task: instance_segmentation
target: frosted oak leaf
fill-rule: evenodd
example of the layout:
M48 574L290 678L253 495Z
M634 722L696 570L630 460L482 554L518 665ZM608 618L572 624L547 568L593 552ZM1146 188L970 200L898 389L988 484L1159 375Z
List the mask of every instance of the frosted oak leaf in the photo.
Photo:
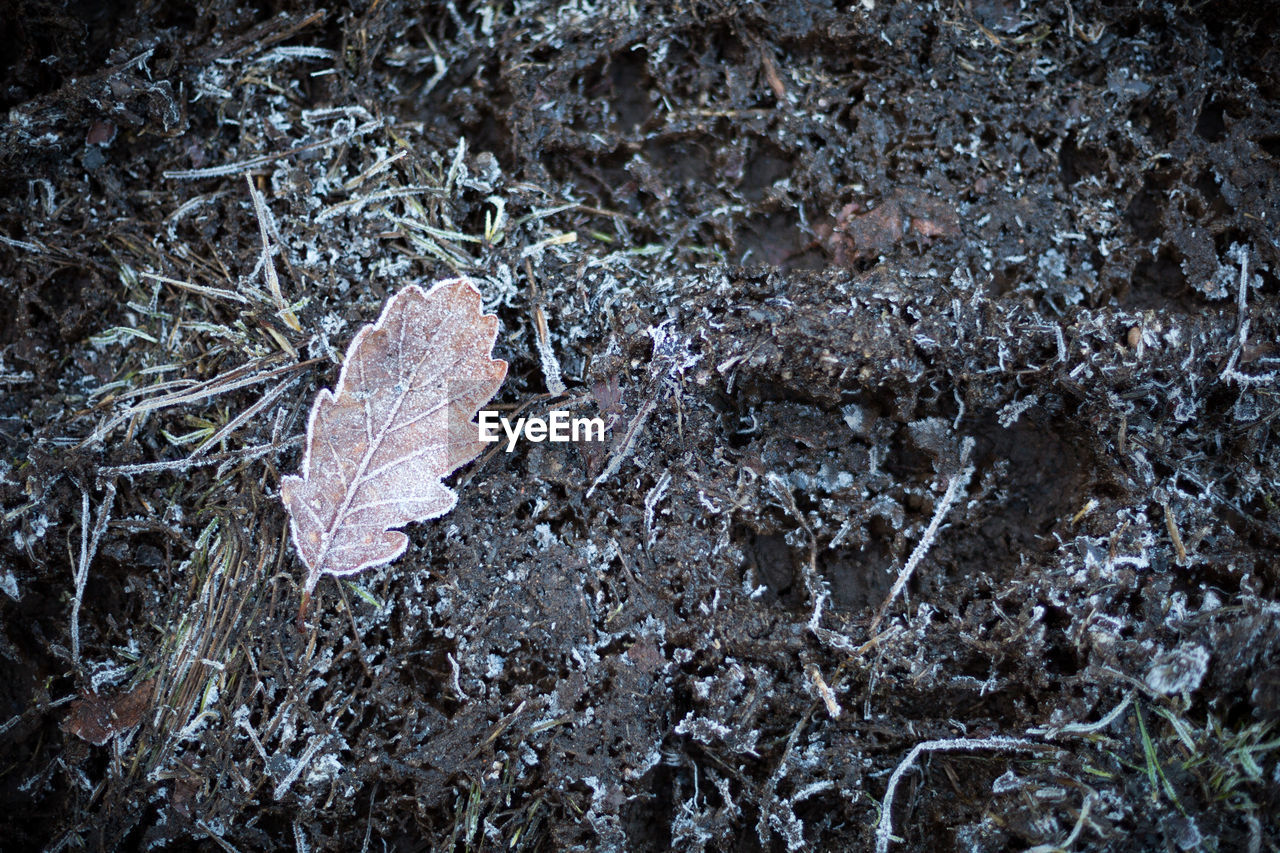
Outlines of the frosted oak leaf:
M311 409L300 475L283 477L280 494L289 513L292 540L308 570L299 617L300 626L311 594L323 574L343 576L392 561L406 551L408 536L392 528L441 516L453 509L458 496L440 480L478 455L483 447L472 419L503 383L508 364L491 356L497 332L497 317L483 313L480 293L468 279L441 280L428 291L411 284L389 299L376 323L362 327L349 345L335 390L321 390Z

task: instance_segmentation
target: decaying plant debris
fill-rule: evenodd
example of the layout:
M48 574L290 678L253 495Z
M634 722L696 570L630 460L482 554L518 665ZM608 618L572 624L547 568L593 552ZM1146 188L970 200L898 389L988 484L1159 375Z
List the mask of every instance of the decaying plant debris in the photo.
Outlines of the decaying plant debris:
M98 21L27 3L5 71L0 156L0 513L0 662L4 837L16 849L969 849L1250 850L1280 846L1280 589L1276 420L1280 354L1276 234L1280 60L1261 5L1018 4L431 4L421 12L387 1L344 11L284 3L272 14L216 3L190 14L144 4ZM323 580L311 631L292 630L303 572L288 544L279 483L298 466L310 400L333 383L345 344L405 284L470 276L501 323L494 354L512 365L497 404L537 412L567 406L611 423L607 446L529 445L473 463L456 509L418 530L405 560L352 578Z

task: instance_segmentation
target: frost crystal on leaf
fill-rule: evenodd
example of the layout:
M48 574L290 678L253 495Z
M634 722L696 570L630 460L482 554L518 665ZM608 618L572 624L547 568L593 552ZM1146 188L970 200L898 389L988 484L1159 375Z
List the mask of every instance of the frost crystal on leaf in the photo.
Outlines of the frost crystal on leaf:
M308 569L303 606L322 574L346 575L394 560L406 550L408 537L393 528L443 515L455 506L457 495L440 480L478 455L483 447L471 418L492 397L506 376L507 363L490 357L497 333L497 317L483 313L480 293L468 279L440 281L428 291L412 284L389 299L376 323L361 328L348 348L335 391L321 390L311 410L300 476L283 477L280 495L290 515L291 538Z

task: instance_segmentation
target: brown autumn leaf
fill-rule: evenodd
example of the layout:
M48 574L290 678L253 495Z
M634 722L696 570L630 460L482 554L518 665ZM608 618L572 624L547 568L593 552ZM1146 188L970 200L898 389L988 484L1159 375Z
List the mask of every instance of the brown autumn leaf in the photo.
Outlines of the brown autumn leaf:
M507 363L490 357L497 333L497 317L483 313L480 293L469 280L460 278L439 282L428 291L412 284L389 299L376 323L361 328L347 350L335 391L321 390L311 410L300 476L283 477L280 494L289 513L292 539L307 568L303 608L322 574L346 575L395 560L407 548L408 537L393 528L443 515L453 508L458 496L440 480L478 455L483 447L472 417L497 391L506 375Z
M108 696L91 691L86 692L71 704L70 713L62 725L63 729L96 746L104 745L113 738L139 724L148 706L155 679L148 679L127 693Z
M844 205L833 224L820 223L814 228L819 244L828 250L837 266L850 266L861 260L889 253L913 232L926 242L959 234L958 218L953 208L943 199L899 190L871 209L857 201Z

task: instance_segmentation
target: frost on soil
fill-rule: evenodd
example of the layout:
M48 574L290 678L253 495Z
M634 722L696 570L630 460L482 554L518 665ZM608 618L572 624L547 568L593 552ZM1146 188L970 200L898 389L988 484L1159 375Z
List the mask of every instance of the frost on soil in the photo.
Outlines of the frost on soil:
M393 3L327 12L286 3L272 16L223 6L184 20L145 5L73 39L61 17L35 22L2 90L11 121L0 130L0 393L0 674L10 687L0 719L5 837L28 848L133 847L532 849L1100 849L1276 846L1280 704L1276 385L1280 378L1275 53L1246 2L1201 9L1083 2L1010 11L1007 4L770 4L748 7L430 4L415 18ZM301 590L279 491L303 457L311 401L338 376L344 344L408 281L472 278L501 327L493 346L511 369L495 405L598 415L610 425L604 446L527 445L452 474L458 505L437 523L406 528L413 545L399 562L320 584L312 630L288 629Z

